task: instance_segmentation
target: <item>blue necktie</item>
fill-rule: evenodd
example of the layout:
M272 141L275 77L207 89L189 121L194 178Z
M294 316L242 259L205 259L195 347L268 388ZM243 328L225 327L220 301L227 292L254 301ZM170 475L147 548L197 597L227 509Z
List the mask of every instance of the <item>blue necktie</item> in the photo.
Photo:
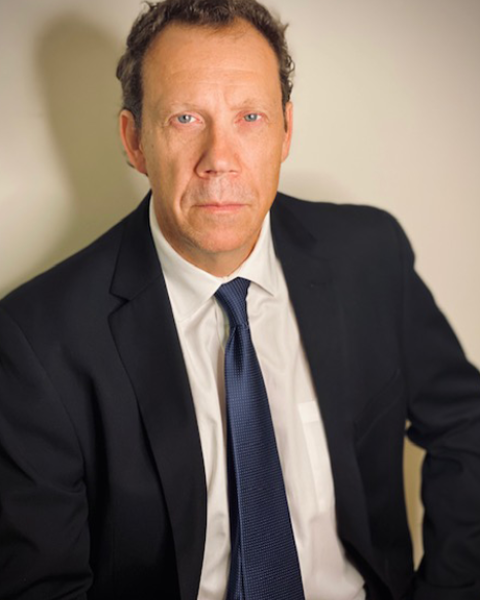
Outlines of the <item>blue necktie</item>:
M231 525L231 563L227 600L304 600L304 596L299 563L291 523L279 458L265 385L251 338L246 308L246 297L250 281L238 277L218 289L215 295L229 317L230 334L225 351L225 375L227 418L227 451L230 517Z

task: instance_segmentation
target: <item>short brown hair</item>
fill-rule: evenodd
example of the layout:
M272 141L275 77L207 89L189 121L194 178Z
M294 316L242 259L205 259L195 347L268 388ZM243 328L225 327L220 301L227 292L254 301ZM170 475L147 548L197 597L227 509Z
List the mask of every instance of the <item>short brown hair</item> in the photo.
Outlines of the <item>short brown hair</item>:
M118 62L116 74L122 85L123 107L133 114L137 128L141 128L143 91L142 80L142 68L144 57L155 38L169 24L175 22L208 27L219 28L227 27L237 19L243 19L252 25L266 38L278 58L283 108L290 99L293 83L294 63L289 53L285 36L286 26L278 20L262 5L255 0L164 0L156 3L146 2L146 9L135 21L127 39L126 50Z

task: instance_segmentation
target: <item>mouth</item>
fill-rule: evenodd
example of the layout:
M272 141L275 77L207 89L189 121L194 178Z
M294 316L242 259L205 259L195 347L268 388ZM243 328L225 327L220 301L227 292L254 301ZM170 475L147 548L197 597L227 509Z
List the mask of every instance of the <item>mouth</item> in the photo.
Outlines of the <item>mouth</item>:
M235 212L240 210L247 205L243 203L223 202L208 202L197 205L197 208L211 212L218 213L222 213Z

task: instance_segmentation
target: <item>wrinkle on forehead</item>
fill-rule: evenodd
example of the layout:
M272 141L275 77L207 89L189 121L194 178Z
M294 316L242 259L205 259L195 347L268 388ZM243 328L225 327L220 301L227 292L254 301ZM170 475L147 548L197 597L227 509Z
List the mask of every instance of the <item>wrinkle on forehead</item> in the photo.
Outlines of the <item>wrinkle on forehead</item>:
M258 57L258 62L271 63L272 73L278 77L279 73L278 60L267 39L256 29L248 23L242 20L238 20L228 26L220 29L180 23L174 23L166 27L159 35L147 52L142 69L144 78L149 73L153 72L168 79L181 76L184 69L187 73L190 60L193 56L196 63L202 62L201 70L207 75L209 70L215 78L223 71L223 77L232 77L233 72L245 70L246 75L251 69L251 61L240 48L235 55L233 64L231 52L222 52L222 46L227 45L230 51L232 44L242 43L247 37L250 46L255 46L255 52ZM202 35L203 39L199 42L198 35L184 35L190 31ZM212 50L214 59L212 61Z
M234 111L245 109L260 110L271 112L281 109L281 89L275 95L258 93L258 87L251 81L238 81L229 85L214 79L205 78L194 84L187 78L185 82L189 86L183 87L181 81L177 81L178 86L171 87L167 90L160 90L153 104L154 111L160 117L165 113L187 110L201 112L205 110L225 107L229 110Z

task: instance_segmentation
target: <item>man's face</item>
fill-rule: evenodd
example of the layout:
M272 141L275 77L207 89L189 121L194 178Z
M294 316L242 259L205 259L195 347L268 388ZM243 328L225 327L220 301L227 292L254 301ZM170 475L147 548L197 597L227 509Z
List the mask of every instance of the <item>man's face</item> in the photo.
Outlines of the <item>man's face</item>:
M131 114L122 112L122 134L130 159L138 170L148 175L154 196L156 215L163 233L175 250L190 262L217 275L225 275L236 269L250 253L258 237L264 218L276 196L281 162L288 156L291 134L291 104L287 105L284 115L276 55L263 36L248 24L240 21L234 26L221 30L172 24L163 31L148 52L144 62L143 79L144 86L142 128L137 141Z

